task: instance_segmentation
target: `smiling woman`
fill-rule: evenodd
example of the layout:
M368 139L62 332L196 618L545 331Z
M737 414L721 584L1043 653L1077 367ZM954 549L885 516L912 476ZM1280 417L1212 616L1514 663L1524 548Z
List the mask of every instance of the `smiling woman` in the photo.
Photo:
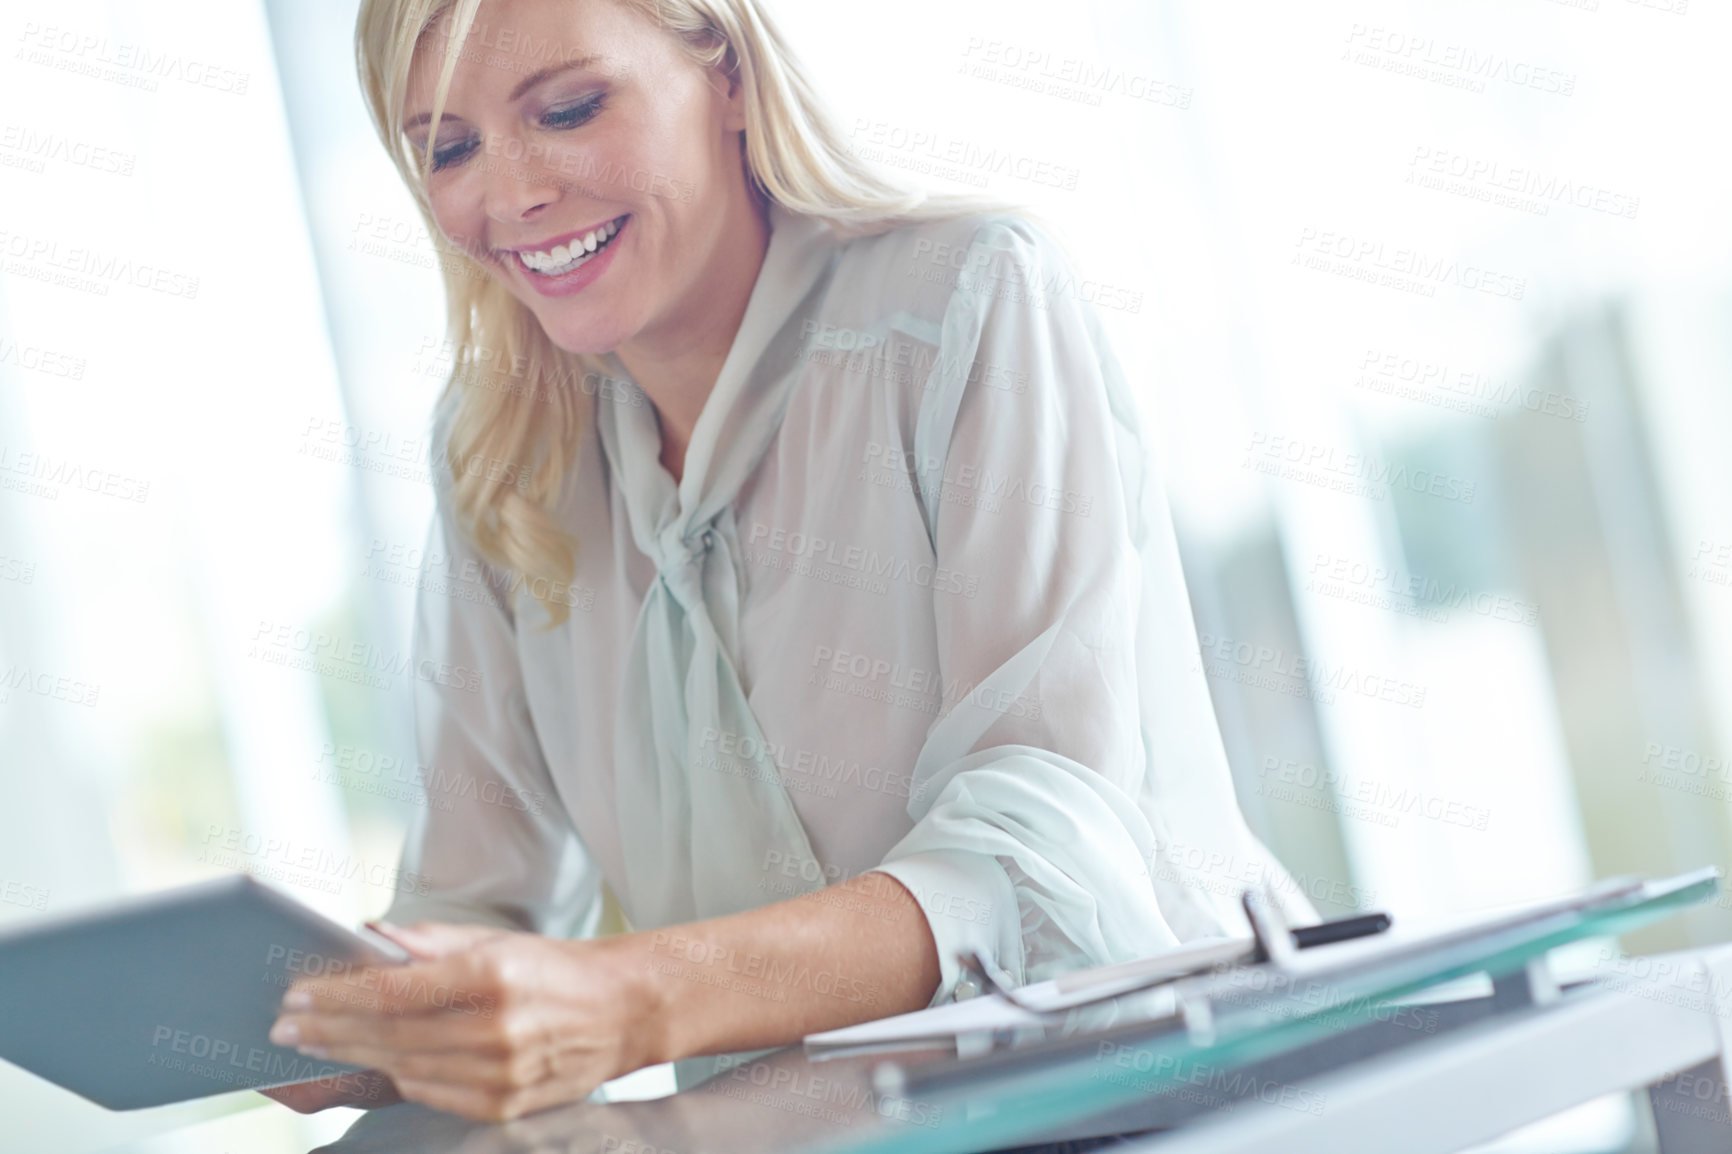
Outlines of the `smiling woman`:
M376 126L431 226L458 254L444 269L457 362L434 419L436 514L427 554L471 576L461 591L420 587L416 658L479 671L475 684L416 683L420 762L479 784L465 807L420 809L402 863L428 890L398 897L384 926L417 960L383 978L306 980L287 995L274 1039L377 1071L363 1095L304 1085L270 1092L299 1110L404 1097L477 1118L505 1118L585 1097L600 1083L651 1063L674 1061L684 1086L716 1069L715 1056L788 1044L809 1033L970 995L958 956L977 951L1019 982L1141 955L1241 924L1236 896L1247 881L1270 881L1298 921L1310 908L1240 818L1210 706L1163 491L1147 460L1123 373L1062 250L1026 211L896 187L844 145L758 0L364 0L356 32L361 76ZM609 894L635 929L595 936ZM548 807L489 803L488 798L550 798Z
M846 148L769 18L753 4L682 4L637 0L489 3L407 0L363 5L356 33L362 81L374 121L430 227L461 254L445 273L459 367L485 351L498 363L522 363L527 379L606 379L605 367L582 356L615 351L657 403L669 467L677 478L685 445L741 315L766 248L770 202L831 221L842 230L878 232L897 224L1011 207L973 197L936 196L893 185ZM528 395L471 389L459 398L448 452L455 468L471 457L540 463L537 486L527 495L459 473L452 500L483 551L562 586L570 576L570 551L544 514L573 456L584 397L554 387ZM597 292L584 292L606 272L621 250L632 270ZM594 255L573 262L573 241ZM556 622L565 609L546 599Z

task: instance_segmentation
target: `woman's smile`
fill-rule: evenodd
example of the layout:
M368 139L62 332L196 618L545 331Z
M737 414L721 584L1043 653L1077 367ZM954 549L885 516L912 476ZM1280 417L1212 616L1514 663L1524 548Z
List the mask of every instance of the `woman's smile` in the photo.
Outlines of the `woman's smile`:
M628 213L592 227L567 233L529 246L500 250L502 256L535 291L546 296L566 296L580 291L599 278L612 263L618 246L617 238L633 217Z

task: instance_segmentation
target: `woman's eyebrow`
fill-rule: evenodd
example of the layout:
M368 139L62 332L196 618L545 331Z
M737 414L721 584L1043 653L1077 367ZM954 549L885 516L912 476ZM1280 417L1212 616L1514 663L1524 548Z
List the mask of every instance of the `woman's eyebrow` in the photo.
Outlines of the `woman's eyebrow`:
M605 58L597 54L592 54L538 70L518 83L508 96L508 100L514 102L518 100L534 85L552 76L568 71L587 67ZM431 120L431 112L423 112L415 115L404 122L403 127L405 131L423 125Z

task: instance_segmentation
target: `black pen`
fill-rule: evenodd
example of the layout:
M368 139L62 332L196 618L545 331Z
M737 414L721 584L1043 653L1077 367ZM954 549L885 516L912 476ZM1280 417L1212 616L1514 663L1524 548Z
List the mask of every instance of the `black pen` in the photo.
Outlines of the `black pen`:
M1370 936L1387 930L1392 923L1391 915L1381 912L1374 912L1304 927L1292 928L1291 932L1296 948L1303 949Z

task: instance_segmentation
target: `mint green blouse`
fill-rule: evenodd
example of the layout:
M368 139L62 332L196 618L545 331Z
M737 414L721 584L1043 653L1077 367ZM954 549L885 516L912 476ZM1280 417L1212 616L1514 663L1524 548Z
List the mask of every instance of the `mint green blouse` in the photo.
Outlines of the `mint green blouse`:
M455 527L442 483L417 605L415 658L477 675L415 682L422 767L475 785L419 809L402 864L426 889L398 896L391 920L484 921L561 936L594 932L604 882L637 929L757 908L874 869L895 877L922 903L943 970L934 1004L957 995L959 951L979 948L1020 982L1147 954L1199 935L1242 929L1237 897L1246 883L1273 882L1297 919L1310 907L1241 819L1212 710L1163 488L1117 359L1065 255L1039 228L1014 216L972 215L851 239L775 206L768 252L740 328L692 437L679 484L661 466L654 408L612 355L613 380L583 380L593 414L558 512L579 543L569 621L555 629L520 581L483 563Z

